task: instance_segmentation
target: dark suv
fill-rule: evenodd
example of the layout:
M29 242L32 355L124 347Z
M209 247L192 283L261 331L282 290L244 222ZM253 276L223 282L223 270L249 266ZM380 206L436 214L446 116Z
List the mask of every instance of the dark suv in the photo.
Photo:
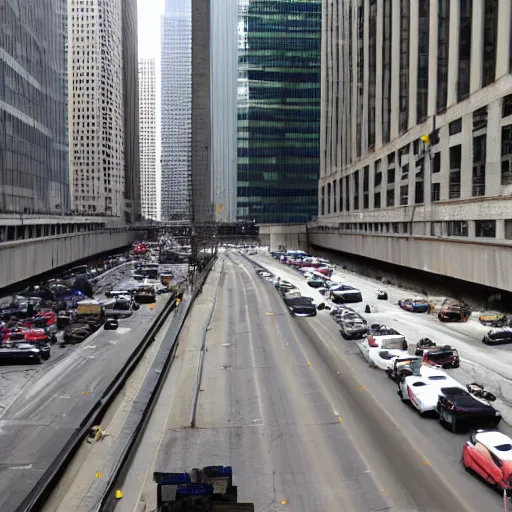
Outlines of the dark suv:
M512 342L512 328L508 327L503 327L497 328L491 330L486 334L482 340L483 343L488 345L495 344L509 343Z

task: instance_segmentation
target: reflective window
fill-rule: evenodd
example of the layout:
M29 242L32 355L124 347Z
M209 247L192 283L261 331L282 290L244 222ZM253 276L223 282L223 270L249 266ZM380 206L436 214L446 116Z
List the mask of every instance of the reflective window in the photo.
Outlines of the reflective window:
M383 34L382 57L382 137L383 143L389 142L390 138L391 106L391 88L392 32L392 0L383 0Z
M356 152L357 156L361 156L362 151L363 135L362 137L364 126L362 121L363 119L364 89L364 3L363 3L357 7L357 91L358 91L357 95L356 132Z
M353 173L353 177L354 197L354 210L358 210L359 208L359 170L358 170Z
M394 197L395 193L394 189L389 189L388 191L387 189L386 200L386 206L389 207L393 207L394 205Z
M431 194L431 201L434 202L439 201L440 199L440 183L432 183Z
M448 76L449 42L450 10L450 0L439 0L438 15L438 47L437 70L437 94L436 105L438 113L444 111L447 103Z
M428 101L428 80L429 74L428 70L429 60L429 11L430 3L425 1L419 1L419 33L418 56L417 94L417 124L421 123L425 121L427 117Z
M472 196L481 196L485 195L485 184L486 162L486 134L473 138L473 165L472 188Z
M483 44L483 58L482 81L482 87L484 87L495 81L496 58L497 46L497 33L498 11L498 0L484 0L484 21Z
M408 185L404 185L400 187L400 205L407 205L408 203Z
M449 199L456 199L460 198L461 170L461 145L457 145L450 148L450 165L449 188Z
M333 213L336 213L337 209L337 194L336 185L337 183L335 179L332 184L333 188Z
M462 130L462 118L460 118L450 123L449 124L449 135L454 135L461 132Z
M382 172L381 168L382 162L380 159L375 162L374 173L374 185L375 187L379 186L382 182Z
M409 55L410 33L410 0L400 0L400 54L399 107L399 129L401 133L405 132L408 127L409 84Z
M475 236L478 237L494 238L496 235L496 220L475 220Z
M472 7L472 0L460 0L460 14L459 39L458 94L458 101L461 101L469 96L470 84L470 71L471 49L471 37L472 33L471 29Z
M446 223L447 231L447 236L468 236L468 225L467 221L449 221Z
M327 214L330 214L331 212L331 183L328 183L327 188Z
M339 211L342 212L343 210L343 199L342 182L342 178L340 178L339 181Z
M368 105L368 147L371 148L375 146L375 119L376 97L376 56L377 19L377 0L370 0L369 9L369 56Z

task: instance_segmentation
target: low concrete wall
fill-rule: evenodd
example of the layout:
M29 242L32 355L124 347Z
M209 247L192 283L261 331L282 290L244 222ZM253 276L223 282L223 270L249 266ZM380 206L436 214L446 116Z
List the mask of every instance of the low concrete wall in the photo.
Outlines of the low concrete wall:
M387 262L393 264L451 277L503 290L512 290L512 274L509 269L512 258L512 247L505 245L486 243L479 243L475 240L456 240L437 237L428 237L342 234L335 231L321 232L313 230L309 231L309 240L312 245Z
M306 251L308 250L307 233L306 224L263 224L259 226L259 235L261 244L269 246L271 251L278 250L281 245L286 249L294 250L299 249Z
M100 253L111 251L130 244L134 239L135 234L131 231L114 229L110 230L87 233L80 233L2 243L0 245L0 288L5 287L51 270Z

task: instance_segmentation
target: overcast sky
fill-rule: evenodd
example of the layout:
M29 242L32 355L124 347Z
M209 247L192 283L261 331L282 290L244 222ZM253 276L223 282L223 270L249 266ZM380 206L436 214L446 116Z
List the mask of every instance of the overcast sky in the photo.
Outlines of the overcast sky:
M157 57L160 43L160 15L164 12L165 0L138 0L138 29L139 51L139 58Z

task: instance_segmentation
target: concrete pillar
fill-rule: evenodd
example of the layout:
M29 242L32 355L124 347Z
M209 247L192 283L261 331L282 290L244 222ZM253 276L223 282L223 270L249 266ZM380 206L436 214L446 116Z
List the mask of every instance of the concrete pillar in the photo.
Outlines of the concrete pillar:
M468 237L471 238L475 238L475 221L473 220L468 220Z
M447 201L449 198L449 183L450 165L449 158L450 154L449 149L449 134L448 125L445 125L441 127L439 131L440 143L441 165L439 181L440 183L440 201Z
M391 81L391 108L390 131L390 140L394 140L398 136L398 132L400 104L400 21L400 0L392 0L392 58ZM382 46L377 45L378 51ZM381 19L382 17L382 6L381 8ZM382 20L379 25L382 27Z
M496 220L496 239L501 239L501 240L505 239L505 220L503 219L500 219Z
M428 102L427 115L432 116L436 114L437 84L437 72L438 50L438 12L439 2L435 1L430 3L429 14L429 77Z
M376 85L375 83L376 94L375 109L376 107L375 116L376 127L375 130L375 150L379 149L382 145L382 81L381 77L383 72L382 59L383 31L383 2L379 1L377 3L377 16L376 25L377 29L376 36Z
M472 154L473 148L472 125L472 113L468 113L462 117L462 142L461 153L462 151L461 160L461 199L467 199L472 197L472 163L473 159Z
M499 7L498 26L497 43L496 70L496 79L509 73L510 47L511 14L512 0L499 0Z
M447 107L449 107L457 102L457 92L459 57L459 37L460 15L460 0L450 0L450 23L449 46L448 78L447 101Z
M485 196L496 196L500 195L501 183L501 131L500 127L501 113L501 101L497 100L488 105L487 133L486 138L486 164L485 187Z
M417 110L417 86L418 64L418 48L419 36L418 32L419 14L418 2L424 0L410 0L410 38L409 61L409 126L416 126Z
M472 30L471 51L470 80L470 94L472 94L481 88L482 80L483 45L484 13L484 0L472 2L472 23L471 32Z

